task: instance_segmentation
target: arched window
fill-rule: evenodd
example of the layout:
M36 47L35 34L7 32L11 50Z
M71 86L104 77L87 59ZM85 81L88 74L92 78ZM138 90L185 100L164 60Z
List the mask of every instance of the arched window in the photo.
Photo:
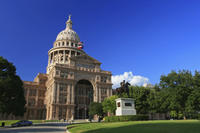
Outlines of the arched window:
M73 43L71 43L72 48L73 47Z
M64 46L64 42L62 42L62 46Z
M67 42L67 47L69 44L69 42Z

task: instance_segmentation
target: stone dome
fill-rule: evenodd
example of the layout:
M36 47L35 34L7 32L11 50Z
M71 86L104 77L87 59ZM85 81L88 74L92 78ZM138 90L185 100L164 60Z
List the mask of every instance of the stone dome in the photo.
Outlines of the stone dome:
M67 22L66 23L66 29L60 32L57 36L56 41L63 40L67 40L76 42L80 42L80 39L77 33L72 29L72 25L71 16L69 16L69 18Z

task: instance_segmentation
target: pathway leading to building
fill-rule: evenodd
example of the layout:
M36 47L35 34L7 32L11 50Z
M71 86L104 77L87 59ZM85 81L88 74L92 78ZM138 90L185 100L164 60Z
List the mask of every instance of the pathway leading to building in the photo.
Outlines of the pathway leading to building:
M66 129L67 123L46 123L44 124L39 124L32 126L22 127L6 128L0 128L0 133L65 133L66 131Z

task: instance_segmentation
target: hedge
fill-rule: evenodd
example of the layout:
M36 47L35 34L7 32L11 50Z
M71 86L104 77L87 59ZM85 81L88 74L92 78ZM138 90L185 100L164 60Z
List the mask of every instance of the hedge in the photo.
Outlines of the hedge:
M133 121L148 120L149 118L149 116L147 115L139 114L137 115L133 115L119 116L111 116L105 117L105 122L116 122L129 121Z

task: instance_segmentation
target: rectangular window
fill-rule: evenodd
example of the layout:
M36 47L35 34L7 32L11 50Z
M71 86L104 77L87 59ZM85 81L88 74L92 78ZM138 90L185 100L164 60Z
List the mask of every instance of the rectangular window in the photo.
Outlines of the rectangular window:
M132 106L132 104L130 103L125 103L125 106Z

